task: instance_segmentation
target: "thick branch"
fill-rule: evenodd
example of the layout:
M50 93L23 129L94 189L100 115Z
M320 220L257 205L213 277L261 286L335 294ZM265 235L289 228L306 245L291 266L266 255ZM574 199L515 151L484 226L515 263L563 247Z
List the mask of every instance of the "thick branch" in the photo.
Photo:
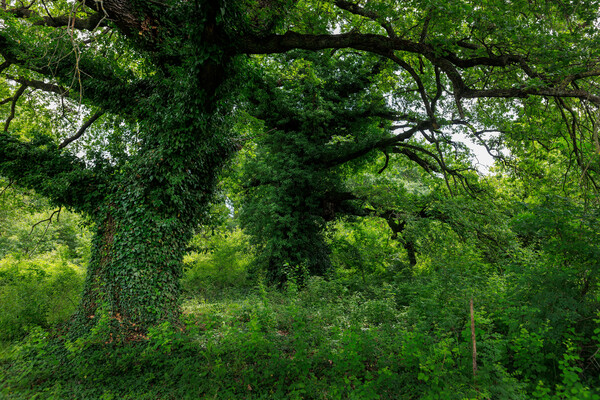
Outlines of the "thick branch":
M19 186L33 189L40 194L49 198L56 204L71 207L79 211L90 212L98 205L101 200L102 193L96 189L99 185L106 184L102 177L111 175L110 171L101 174L87 168L84 162L69 154L61 152L51 140L40 139L36 142L22 142L8 134L0 133L0 174L16 182Z
M589 77L600 76L600 69L595 69L587 71L567 76L561 82L559 86L559 89L563 89L573 82L578 80L581 79Z
M395 38L397 37L395 32L391 25L387 22L383 21L381 17L375 12L366 10L356 4L346 1L341 0L337 0L335 3L336 6L347 11L356 15L362 16L372 20L380 24L391 38Z
M90 0L79 0L80 3L93 10L98 14L111 20L119 29L124 35L131 36L140 35L143 30L144 23L149 22L143 18L145 17L137 12L130 2L127 0L104 0L100 1Z
M400 134L374 142L366 146L339 157L327 161L323 164L329 168L337 166L361 157L376 149L381 149L386 148L408 139L414 135L418 131L431 127L431 122L427 121L421 123L414 127Z
M420 43L400 38L395 38L374 34L365 34L354 32L340 34L320 35L302 34L289 31L282 35L254 36L246 36L241 39L238 50L243 53L259 54L282 53L294 49L319 50L330 48L352 48L382 55L387 57L392 51L404 51L427 56L435 65L439 65L443 59L450 65L461 68L468 68L480 66L492 66L505 67L509 65L519 65L524 62L524 57L519 55L505 55L501 56L491 55L485 57L461 58L447 49L435 47L427 43Z
M465 98L525 98L531 96L543 96L561 98L576 98L589 101L600 105L600 96L592 94L584 90L572 90L557 88L499 88L497 89L479 90L465 89L460 93L460 97Z
M63 15L54 17L50 16L40 16L37 12L23 7L9 10L7 11L17 17L22 18L31 19L31 25L54 27L67 27L80 30L93 30L100 26L106 26L106 16L101 12L97 12L86 18L75 18L71 15Z
M439 162L434 154L426 150L419 147L405 144L400 147L395 147L391 149L391 152L399 154L403 154L409 158L412 161L416 163L428 173L437 172L444 172L440 167ZM414 152L416 151L422 152L437 160L438 161L438 165L435 164L426 159L419 156Z
M428 121L421 121L411 128L401 133L369 144L361 148L325 162L324 165L329 168L337 166L358 158L363 156L376 149L383 149L392 148L395 146L401 146L407 148L412 148L417 151L425 152L437 161L442 169L428 167L427 170L438 172L445 170L454 175L456 171L446 168L443 162L440 162L434 154L424 149L405 143L401 143L411 138L416 132L433 129L439 129L438 122ZM459 120L450 120L445 125L451 125L461 123ZM423 167L423 162L419 164Z
M256 36L246 36L241 39L238 49L240 53L260 54L281 53L294 49L317 50L332 48L353 48L357 50L362 50L387 56L393 50L397 50L408 51L414 53L422 53L426 50L424 46L404 39L395 39L384 36L373 34L363 34L355 32L329 35L320 35L302 34L291 31L289 31L282 35L272 35L260 37Z
M254 37L250 36L242 38L238 48L238 52L260 54L286 52L293 49L320 50L328 48L352 48L378 54L388 58L393 57L393 51L401 51L422 55L446 74L452 83L457 97L457 102L462 98L495 97L513 98L533 96L572 97L590 101L600 104L600 97L583 90L568 90L562 87L564 83L557 83L557 87L537 88L499 88L480 90L468 88L458 70L476 67L506 67L512 65L522 69L528 76L538 76L529 66L525 57L517 54L480 56L469 58L462 58L444 48L437 48L427 43L419 43L400 38L392 38L380 35L354 32L330 35L318 35L302 34L289 31L282 35L272 35L264 37ZM596 69L567 77L568 82L586 77L597 76L600 72Z
M388 166L389 162L390 159L389 154L386 149L383 150L385 157L385 161L384 166L378 171L378 175L379 174L383 173Z
M68 96L70 92L66 89L54 84L43 82L43 81L27 79L22 77L15 77L10 75L6 75L6 78L11 80L22 84L37 90L41 90L47 92L55 93L61 96Z

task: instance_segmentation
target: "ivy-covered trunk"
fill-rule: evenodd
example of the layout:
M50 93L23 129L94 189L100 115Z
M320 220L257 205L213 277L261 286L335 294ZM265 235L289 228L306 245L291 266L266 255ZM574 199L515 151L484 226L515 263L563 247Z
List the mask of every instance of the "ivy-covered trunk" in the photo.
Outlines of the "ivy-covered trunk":
M76 321L78 327L92 327L102 317L111 321L112 329L125 334L134 340L136 334L143 334L147 327L165 321L176 323L179 313L179 279L181 275L183 253L192 230L176 218L165 216L142 207L132 209L128 207L119 208L119 204L109 204L106 208L103 218L97 225L84 293Z
M75 319L75 328L86 330L100 322L110 321L110 332L119 334L122 340L133 340L146 332L148 327L167 321L177 325L179 313L179 280L181 276L184 252L196 228L208 211L218 172L233 151L229 138L229 131L223 118L216 118L212 103L213 98L195 94L202 93L202 81L190 77L185 88L180 88L179 93L196 101L180 102L173 106L163 105L142 126L134 157L107 180L102 202L90 213L96 229L81 306Z

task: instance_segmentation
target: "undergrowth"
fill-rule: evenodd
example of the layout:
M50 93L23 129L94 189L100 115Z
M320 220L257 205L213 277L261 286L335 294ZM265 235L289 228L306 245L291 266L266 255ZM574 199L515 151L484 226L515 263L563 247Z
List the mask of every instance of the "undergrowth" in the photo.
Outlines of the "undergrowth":
M184 303L183 329L164 324L151 329L147 339L125 345L103 342L99 330L73 341L55 331L33 327L25 340L14 342L1 352L0 394L7 399L188 399L210 398L231 399L493 399L599 399L593 391L599 381L581 372L586 366L582 346L598 346L599 329L593 338L582 337L574 327L556 337L548 323L537 326L533 320L508 328L501 320L517 310L496 308L497 299L481 297L476 304L478 371L473 375L468 298L457 292L443 297L448 307L427 314L427 301L436 302L436 294L413 293L412 303L420 304L418 313L404 303L407 283L387 284L374 281L357 291L353 282L313 278L300 290L292 282L285 291L270 289L261 284L250 290L230 290L229 295L216 298L192 297ZM426 291L429 285L439 288L442 282L414 282Z

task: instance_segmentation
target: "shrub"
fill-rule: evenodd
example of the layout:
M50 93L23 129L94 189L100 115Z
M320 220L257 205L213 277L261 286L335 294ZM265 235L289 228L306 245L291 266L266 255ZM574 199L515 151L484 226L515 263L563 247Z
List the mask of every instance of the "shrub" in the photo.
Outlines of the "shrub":
M190 253L184 259L186 269L182 282L183 287L189 294L202 294L206 295L214 291L218 292L225 288L245 286L249 284L247 270L251 260L247 250L247 238L239 229L230 232L218 233L206 241L204 251ZM193 242L198 242L202 238L196 237Z
M57 252L52 252L32 259L28 259L13 255L8 256L0 261L0 340L13 340L23 337L29 327L37 326L45 328L53 324L65 321L73 312L78 302L83 283L83 271L75 265L63 259L57 257Z

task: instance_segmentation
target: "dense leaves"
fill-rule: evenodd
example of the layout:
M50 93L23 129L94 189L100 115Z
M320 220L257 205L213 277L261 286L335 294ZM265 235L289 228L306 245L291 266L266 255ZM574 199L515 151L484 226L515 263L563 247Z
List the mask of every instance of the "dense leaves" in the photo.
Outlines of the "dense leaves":
M377 72L382 66L373 60L367 61L352 54L342 53L325 60L324 55L305 54L302 59L295 61L300 55L287 55L276 63L272 60L265 62L267 71L272 71L248 100L252 105L251 114L262 121L261 131L250 133L257 136L245 154L243 184L244 198L241 205L241 222L253 237L259 259L264 260L270 281L285 282L287 274L301 274L304 267L309 274L322 274L329 269L330 264L324 236L325 224L343 214L353 196L345 191L338 165L361 155L362 151L387 133L383 128L386 124L379 116L390 112L383 98L376 88Z

